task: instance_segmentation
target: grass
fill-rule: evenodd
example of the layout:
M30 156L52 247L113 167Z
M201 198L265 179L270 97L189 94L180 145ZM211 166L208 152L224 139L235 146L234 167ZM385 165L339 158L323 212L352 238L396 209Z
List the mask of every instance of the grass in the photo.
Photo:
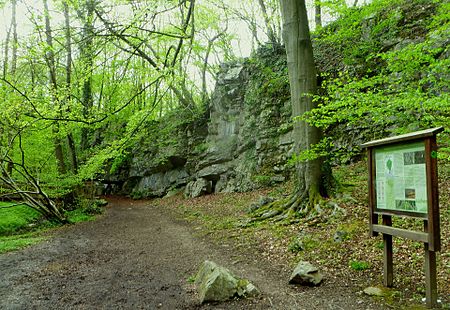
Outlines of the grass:
M4 202L0 202L0 236L10 235L18 232L22 230L26 229L31 226L40 218L40 214L36 211L26 206L22 205L11 207L11 203Z
M23 248L30 245L38 243L45 239L41 233L56 226L57 225L43 219L41 214L29 207L22 205L12 206L12 203L4 202L0 202L0 253L3 253ZM94 220L97 214L101 213L103 209L101 206L105 203L101 201L84 201L81 207L71 211L66 212L69 223L75 223Z
M368 262L362 261L352 261L350 262L350 266L353 270L357 271L361 271L366 270L370 268L370 264Z
M11 206L13 204L6 202L0 202L0 253L4 253L10 251L15 250L34 244L43 240L43 238L34 233L28 232L37 229L37 222L42 216L36 211L24 205Z
M45 238L39 236L35 233L30 233L26 234L9 236L1 236L0 239L0 253L3 253L11 251L20 249L40 242L44 240Z

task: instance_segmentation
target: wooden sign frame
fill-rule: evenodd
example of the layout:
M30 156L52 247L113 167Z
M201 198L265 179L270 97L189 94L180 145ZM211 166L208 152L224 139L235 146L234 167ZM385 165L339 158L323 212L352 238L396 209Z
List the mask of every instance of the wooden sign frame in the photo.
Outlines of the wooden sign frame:
M361 146L367 149L369 177L368 183L369 191L369 231L371 236L375 236L379 233L383 233L384 251L384 284L388 287L393 287L393 257L392 240L393 236L401 237L424 243L425 255L426 297L427 307L431 308L437 306L436 252L440 250L441 245L440 236L440 227L437 172L437 152L436 135L444 130L442 126L430 129L378 140L371 141ZM396 201L391 201L389 209L377 201L377 170L382 168L377 166L376 156L377 152L396 149L401 151L402 147L417 146L423 144L424 150L424 157L419 163L425 165L423 173L427 181L419 180L425 187L422 194L427 197L421 202L426 201L426 212L403 210L395 208ZM392 216L397 216L417 218L424 220L424 231L421 232L392 227ZM380 187L378 191L383 192L384 188ZM392 161L389 165L389 170L392 166ZM381 215L382 222L378 223ZM382 193L383 198L388 201Z

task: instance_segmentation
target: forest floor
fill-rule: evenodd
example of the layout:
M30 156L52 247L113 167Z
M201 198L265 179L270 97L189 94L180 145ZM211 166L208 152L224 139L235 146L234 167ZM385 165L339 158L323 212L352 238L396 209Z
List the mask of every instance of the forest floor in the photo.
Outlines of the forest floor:
M285 266L269 263L253 249L244 249L237 244L217 243L204 236L200 236L194 227L168 208L162 208L149 201L136 201L111 197L107 212L96 221L82 223L56 231L46 242L18 251L0 255L0 309L121 309L157 309L269 309L384 309L381 305L369 297L355 294L351 279L337 279L331 278L318 288L307 288L288 286L289 271ZM238 275L250 279L263 293L261 297L249 300L238 300L216 305L200 305L194 286L188 281L196 272L202 262L207 259L212 260L229 268Z
M375 309L423 309L423 249L415 243L396 242L395 288L384 297L370 297L362 292L364 288L382 284L382 251L379 238L368 238L366 222L366 207L357 205L358 197L344 197L338 202L347 212L344 217L329 219L326 223L285 225L266 222L247 226L242 224L249 204L260 196L268 194L269 189L250 193L213 195L192 199L184 199L180 196L169 198L139 201L117 197L109 197L106 212L95 220L61 228L48 233L46 241L21 250L0 255L0 309ZM226 267L237 275L253 282L263 292L259 297L246 300L233 300L225 303L201 305L192 279L203 261L208 259ZM289 286L288 281L291 272L299 260L309 260L323 271L326 280L318 287ZM448 218L444 217L444 247L438 258L438 289L442 307L448 308L450 302L449 276ZM346 231L346 235L341 242L332 241L335 230Z

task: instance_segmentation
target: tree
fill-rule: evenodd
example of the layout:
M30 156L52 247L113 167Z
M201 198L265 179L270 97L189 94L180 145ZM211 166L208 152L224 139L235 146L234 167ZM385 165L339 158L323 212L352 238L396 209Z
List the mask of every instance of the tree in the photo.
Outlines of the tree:
M322 26L322 18L321 14L322 14L321 4L320 0L315 0L315 5L314 3L315 9L315 26L316 30L320 29Z
M291 96L292 116L295 120L293 134L294 134L295 154L310 150L312 146L320 141L321 133L319 129L310 125L304 121L298 121L299 117L316 106L312 99L317 90L317 77L308 23L305 0L280 0L283 25L283 36L286 47ZM309 160L296 162L296 190L287 201L279 201L270 204L258 212L256 219L265 219L277 216L277 219L281 220L296 214L314 214L314 209L319 213L322 195L326 195L322 180L322 161L318 159Z
M81 60L84 66L82 71L85 75L82 88L83 117L87 119L90 115L90 112L93 106L93 99L92 80L94 60L94 49L93 45L94 33L94 11L96 6L96 2L92 0L89 0L81 3L82 7L78 11L78 16L82 21L82 34L80 52ZM89 148L88 135L89 137L89 128L83 126L81 134L81 150L84 151Z
M16 80L17 62L18 45L17 22L16 14L17 8L17 0L11 0L11 22L9 30L8 30L5 42L5 49L3 67L3 80L8 78ZM12 137L13 134L8 130L10 124L1 127L0 133L6 137L6 144L11 143ZM12 52L10 68L9 67L9 47L10 43L12 46ZM7 171L11 174L13 169L12 165L9 161L7 164ZM8 92L5 89L5 102L8 95ZM12 34L12 42L11 39L11 32Z
M69 7L67 1L63 0L63 6L65 25L65 32L66 46L65 44L66 52L66 79L65 92L66 94L64 102L65 108L67 111L71 111L69 106L71 98L71 92L72 70L72 43L70 22ZM78 161L75 144L73 133L70 131L67 135L67 142L69 154L70 164L71 162L72 173L76 174L78 170Z
M267 8L264 0L258 0L262 13L266 27L267 31L267 35L270 43L271 42L274 45L278 44L278 38L275 32L275 30L271 23L267 10Z
M49 82L51 95L55 109L61 113L61 107L57 105L59 105L57 96L58 86L56 64L53 42L52 31L50 21L49 11L48 4L47 0L43 0L44 8L45 29L45 33L47 46L47 50L45 59L48 67L49 73ZM59 172L62 174L66 173L66 167L64 157L62 141L59 137L59 123L55 122L53 129L55 136L54 140L55 146L55 156L58 163Z

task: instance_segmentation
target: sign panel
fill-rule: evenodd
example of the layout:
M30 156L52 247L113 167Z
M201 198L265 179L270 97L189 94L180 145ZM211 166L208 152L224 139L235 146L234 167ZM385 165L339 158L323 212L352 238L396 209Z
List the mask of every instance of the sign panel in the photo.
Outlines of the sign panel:
M427 194L427 183L425 152L425 146L423 141L419 142L398 145L391 145L379 147L375 149L375 164L376 170L375 175L376 209L385 210L389 210L404 211L416 213L427 213L428 209Z

